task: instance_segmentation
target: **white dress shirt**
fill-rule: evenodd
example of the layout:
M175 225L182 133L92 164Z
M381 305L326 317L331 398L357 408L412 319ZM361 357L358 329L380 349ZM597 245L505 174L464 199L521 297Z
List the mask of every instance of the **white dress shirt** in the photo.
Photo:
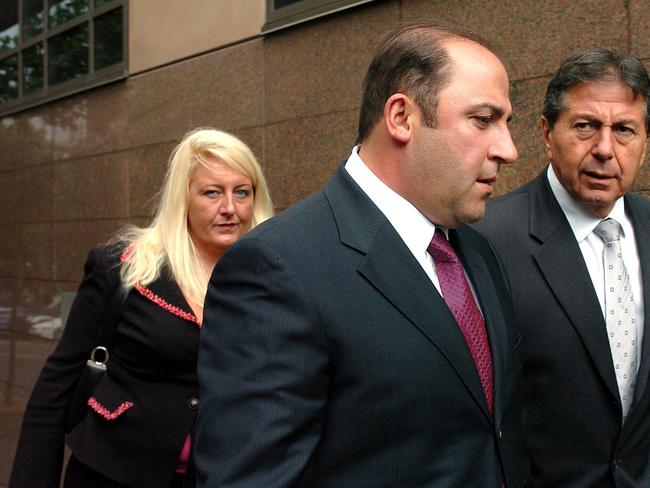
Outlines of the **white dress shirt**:
M408 201L394 191L384 183L367 167L358 154L359 146L355 146L345 165L346 170L352 178L386 217L404 242L438 291L442 295L440 284L436 273L434 259L426 252L437 227L415 207ZM448 237L447 229L440 227Z
M604 243L593 231L602 219L594 215L585 207L577 202L573 198L561 184L550 164L546 174L553 193L567 219L580 248L603 313L605 318L605 283L603 264L603 257ZM644 313L643 290L640 263L633 225L625 213L624 198L619 198L608 216L618 221L622 229L620 240L622 256L631 284L636 307L637 341L637 357L641 357L641 348L644 329Z

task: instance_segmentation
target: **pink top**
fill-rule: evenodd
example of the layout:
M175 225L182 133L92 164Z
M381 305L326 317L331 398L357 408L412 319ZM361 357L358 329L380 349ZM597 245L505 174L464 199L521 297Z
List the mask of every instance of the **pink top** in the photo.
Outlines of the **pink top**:
M191 436L189 433L186 438L179 457L179 463L175 471L178 473L186 473L190 454L191 442Z

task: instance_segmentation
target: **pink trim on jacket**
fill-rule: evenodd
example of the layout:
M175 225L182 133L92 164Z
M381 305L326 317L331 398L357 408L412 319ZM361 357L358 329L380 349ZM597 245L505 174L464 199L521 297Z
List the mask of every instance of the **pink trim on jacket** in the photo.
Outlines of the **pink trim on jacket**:
M202 322L192 313L186 311L169 303L165 300L157 295L149 289L137 283L134 287L139 293L165 310L185 320L195 323L200 329L202 326ZM123 263L127 261L134 251L134 243L131 243L125 248L119 260Z
M97 413L103 417L107 420L114 420L127 410L135 405L129 401L124 402L116 409L112 412L102 405L93 397L88 399L87 405Z
M169 312L185 320L195 323L200 328L202 327L202 323L198 320L194 314L185 311L169 303L157 295L149 289L138 284L137 283L134 287L139 293L159 306Z

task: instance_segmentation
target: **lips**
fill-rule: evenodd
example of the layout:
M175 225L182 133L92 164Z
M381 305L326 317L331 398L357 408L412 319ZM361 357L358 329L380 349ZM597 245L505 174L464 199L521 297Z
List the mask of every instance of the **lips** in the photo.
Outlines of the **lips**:
M220 223L215 225L218 227L224 229L233 229L237 227L238 225L238 223L233 222L231 223Z
M610 179L615 177L615 176L600 172L596 171L585 171L582 173L586 175L586 176L591 178L605 180Z

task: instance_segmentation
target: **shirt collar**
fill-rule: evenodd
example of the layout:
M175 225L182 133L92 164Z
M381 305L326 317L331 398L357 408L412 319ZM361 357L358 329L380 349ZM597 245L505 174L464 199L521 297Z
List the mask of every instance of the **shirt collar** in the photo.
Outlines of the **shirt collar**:
M577 241L580 242L586 238L594 229L602 219L592 214L588 209L573 198L560 182L553 169L552 165L548 165L547 176L552 191L557 201L565 215ZM632 224L625 215L624 198L619 198L616 202L612 210L606 218L612 218L621 223L623 238Z
M389 187L373 173L363 161L358 153L360 146L355 146L352 151L345 165L345 169L355 181L385 216L414 255L420 255L426 252L434 233L436 226L430 221L415 207L408 201ZM447 229L441 228L447 235Z

